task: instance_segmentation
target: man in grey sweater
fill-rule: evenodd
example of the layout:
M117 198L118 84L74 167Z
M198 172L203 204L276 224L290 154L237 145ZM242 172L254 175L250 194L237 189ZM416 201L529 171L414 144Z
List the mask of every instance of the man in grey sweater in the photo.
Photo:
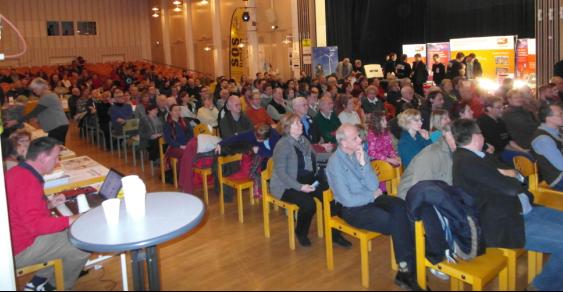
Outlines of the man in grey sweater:
M377 176L370 164L367 153L363 150L362 143L357 127L350 124L344 124L336 131L336 137L338 144L338 148L329 161L327 168L327 176L330 187L334 194L335 200L342 205L341 217L349 224L355 227L392 236L396 260L399 266L399 271L395 279L395 283L402 288L416 291L420 290L415 278L415 252L413 224L408 220L406 203L400 199L382 194Z

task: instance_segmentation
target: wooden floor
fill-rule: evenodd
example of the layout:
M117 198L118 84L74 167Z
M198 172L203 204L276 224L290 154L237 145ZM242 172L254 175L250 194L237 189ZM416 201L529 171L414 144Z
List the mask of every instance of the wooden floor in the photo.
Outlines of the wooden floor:
M335 271L328 271L326 267L324 240L317 238L314 221L311 228L310 237L313 243L311 248L301 248L298 243L295 251L289 250L286 218L283 211L272 211L271 216L271 227L272 235L270 239L264 238L261 205L250 206L249 200L245 199L245 224L238 223L235 203L227 203L225 216L220 215L218 205L218 196L211 190L207 216L200 228L180 238L159 246L158 250L160 261L162 290L368 290L361 287L359 242L350 238L354 246L350 249L335 247ZM131 158L128 165L117 157L117 153L112 154L94 146L79 137L74 124L67 138L67 145L79 155L87 155L109 167L113 167L126 174L137 174L145 181L149 192L164 191L174 191L173 186L161 184L157 170L153 177L147 164L143 173L139 167L132 167ZM401 290L393 284L394 274L390 269L389 240L386 236L373 240L373 250L370 256L370 290ZM89 274L79 279L75 287L76 290L122 290L119 258L115 257L102 264L102 269L96 270L92 269ZM526 289L526 256L519 261L518 290ZM449 283L437 280L430 275L430 285L433 290L449 290ZM497 280L485 288L491 290L497 290ZM196 195L201 196L201 192L196 190Z

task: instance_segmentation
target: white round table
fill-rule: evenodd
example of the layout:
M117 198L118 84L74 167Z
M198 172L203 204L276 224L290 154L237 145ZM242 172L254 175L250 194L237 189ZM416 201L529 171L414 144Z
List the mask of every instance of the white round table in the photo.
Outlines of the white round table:
M160 284L158 266L158 258L156 252L156 245L178 237L197 227L202 220L206 210L203 202L195 196L176 192L147 193L145 217L138 219L134 219L127 215L124 199L120 207L119 224L110 229L107 224L102 206L91 210L81 216L71 225L69 234L70 240L76 247L87 251L98 252L122 252L131 251L131 256L134 284L135 290L144 290L145 284L143 272L145 260L147 264L147 270L150 290L160 290Z

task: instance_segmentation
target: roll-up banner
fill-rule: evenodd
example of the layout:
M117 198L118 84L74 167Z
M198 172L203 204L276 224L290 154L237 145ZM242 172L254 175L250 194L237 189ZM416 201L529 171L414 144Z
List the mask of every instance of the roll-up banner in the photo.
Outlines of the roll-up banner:
M458 52L463 52L466 56L471 53L475 54L477 59L481 64L483 71L483 77L500 81L505 78L514 78L515 74L515 36L493 36L489 37L468 38L456 39L450 39L450 45L451 53L450 58L453 59Z
M230 39L229 50L229 58L230 78L237 80L241 80L241 76L245 75L245 71L247 58L246 59L247 49L244 43L246 39L247 32L247 28L246 23L242 21L242 15L247 10L243 9L236 9L233 14L231 21Z
M535 77L536 71L536 39L518 39L517 42L516 56L517 70L517 79L527 79Z
M439 57L439 62L443 64L447 67L449 61L450 55L450 42L443 42L439 43L427 43L427 65L430 77L432 75L432 65L434 64L433 55L438 53ZM433 80L432 77L428 80Z

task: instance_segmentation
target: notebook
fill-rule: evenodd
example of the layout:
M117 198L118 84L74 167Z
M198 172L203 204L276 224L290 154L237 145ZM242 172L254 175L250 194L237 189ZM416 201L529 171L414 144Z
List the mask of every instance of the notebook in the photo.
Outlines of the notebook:
M109 171L105 178L105 179L98 192L94 192L86 193L86 197L89 205L91 209L100 206L102 202L108 199L116 198L118 194L122 187L121 179L125 176L113 168L109 170ZM63 216L69 216L79 214L78 210L78 206L76 197L81 194L77 193L69 196L67 196L67 201L61 205L56 208L59 214Z

